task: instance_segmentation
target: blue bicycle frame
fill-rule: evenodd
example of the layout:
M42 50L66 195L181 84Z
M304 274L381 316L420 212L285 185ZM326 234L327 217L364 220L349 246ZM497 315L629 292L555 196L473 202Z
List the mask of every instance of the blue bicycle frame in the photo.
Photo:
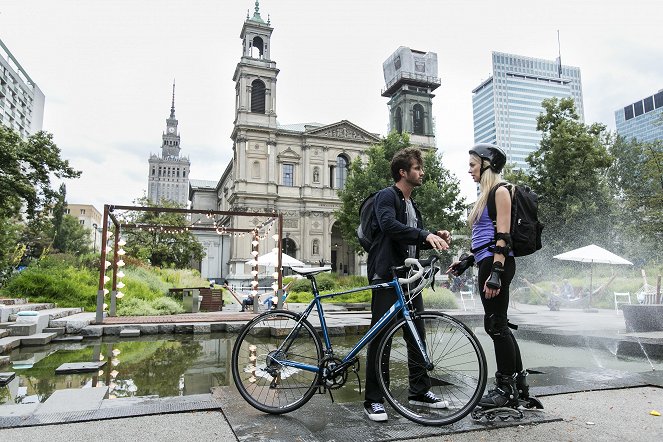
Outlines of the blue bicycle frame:
M405 298L401 285L398 281L398 276L388 283L381 283L341 292L320 295L314 278L311 278L314 298L301 315L298 323L284 340L275 354L286 354L291 342L297 335L301 322L307 318L315 306L317 310L325 345L325 353L329 355L334 354L327 327L321 300L349 293L378 288L395 288L398 298L388 311L382 316L354 346L335 370L342 369L351 363L359 352L378 335L381 330L401 311L427 366L431 364L424 344L416 328L409 311L405 306ZM274 359L274 362L284 366L292 367L312 372L321 371L322 367L315 366L294 361Z

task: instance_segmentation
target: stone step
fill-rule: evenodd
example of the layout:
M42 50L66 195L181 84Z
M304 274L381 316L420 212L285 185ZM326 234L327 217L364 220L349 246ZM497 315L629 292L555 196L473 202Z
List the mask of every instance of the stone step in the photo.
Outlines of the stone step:
M122 331L121 329L119 336L122 337L139 337L141 333L140 329L123 329Z
M47 327L42 331L45 333L55 333L59 336L61 336L65 334L65 327Z
M75 314L57 319L51 320L49 326L52 327L64 327L67 334L77 333L95 321L96 317L96 313L92 312L83 312L81 313Z
M0 356L0 367L2 367L9 364L10 362L10 357L8 356Z
M49 321L54 319L58 319L75 314L81 313L83 310L83 308L78 307L76 308L51 308L36 310L41 315L48 315ZM10 314L9 321L15 321L18 315L18 312L14 314Z
M8 329L0 328L0 338L2 338L10 335L10 331Z
M36 311L55 308L55 304L51 303L26 303L26 304L6 306L7 305L0 305L0 322L8 322L11 315L15 315L20 311Z
M0 354L7 352L11 350L20 346L21 342L21 337L11 336L8 337L0 338Z
M37 323L16 323L18 324L13 324L8 327L10 331L11 336L28 336L37 333L37 329L38 325Z
M29 301L25 298L0 298L0 305L14 305L25 304Z
M21 338L21 346L38 346L48 344L51 340L57 336L57 333L38 333L27 336Z

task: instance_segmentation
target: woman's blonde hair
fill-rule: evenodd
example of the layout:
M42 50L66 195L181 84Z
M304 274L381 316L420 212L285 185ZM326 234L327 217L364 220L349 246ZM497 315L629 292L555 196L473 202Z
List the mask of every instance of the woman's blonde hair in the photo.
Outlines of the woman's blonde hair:
M479 186L480 193L469 214L467 222L469 227L472 228L473 224L479 219L487 204L488 197L491 189L502 180L501 174L495 173L490 167L490 160L483 160L478 156L474 154L470 154L471 158L480 163L482 171Z

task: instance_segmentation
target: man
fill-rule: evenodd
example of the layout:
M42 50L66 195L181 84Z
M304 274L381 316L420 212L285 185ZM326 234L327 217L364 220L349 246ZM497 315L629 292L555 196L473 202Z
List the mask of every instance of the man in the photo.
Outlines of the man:
M368 254L367 267L369 278L372 284L387 282L392 279L391 267L403 265L405 259L409 257L418 258L420 248L432 248L445 251L451 238L449 231L443 230L433 233L423 228L421 215L411 196L413 190L422 184L424 174L421 150L414 148L405 148L395 154L391 163L391 171L395 184L378 192L375 197L374 207L379 226L379 230ZM376 367L377 347L381 337L379 334L368 346L366 373L366 383L364 409L369 419L379 422L388 419L383 403L383 397L377 379ZM424 370L418 377L410 373L410 378L419 380L410 384L410 403L435 408L447 408L447 403L429 391L430 381ZM393 289L373 289L371 302L372 325L376 323L396 301L397 295ZM419 296L412 302L417 311L423 310L423 299ZM412 351L420 351L412 347Z

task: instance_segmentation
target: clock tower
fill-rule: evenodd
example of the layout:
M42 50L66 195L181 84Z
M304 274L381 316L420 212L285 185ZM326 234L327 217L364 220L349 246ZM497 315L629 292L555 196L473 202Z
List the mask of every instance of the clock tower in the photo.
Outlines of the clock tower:
M173 88L171 108L169 118L166 119L166 129L162 136L161 155L152 154L149 160L148 195L149 200L156 204L165 199L178 203L181 207L186 208L188 200L189 170L190 164L188 157L180 157L180 136L178 132L178 121L175 116L175 82L173 82Z

